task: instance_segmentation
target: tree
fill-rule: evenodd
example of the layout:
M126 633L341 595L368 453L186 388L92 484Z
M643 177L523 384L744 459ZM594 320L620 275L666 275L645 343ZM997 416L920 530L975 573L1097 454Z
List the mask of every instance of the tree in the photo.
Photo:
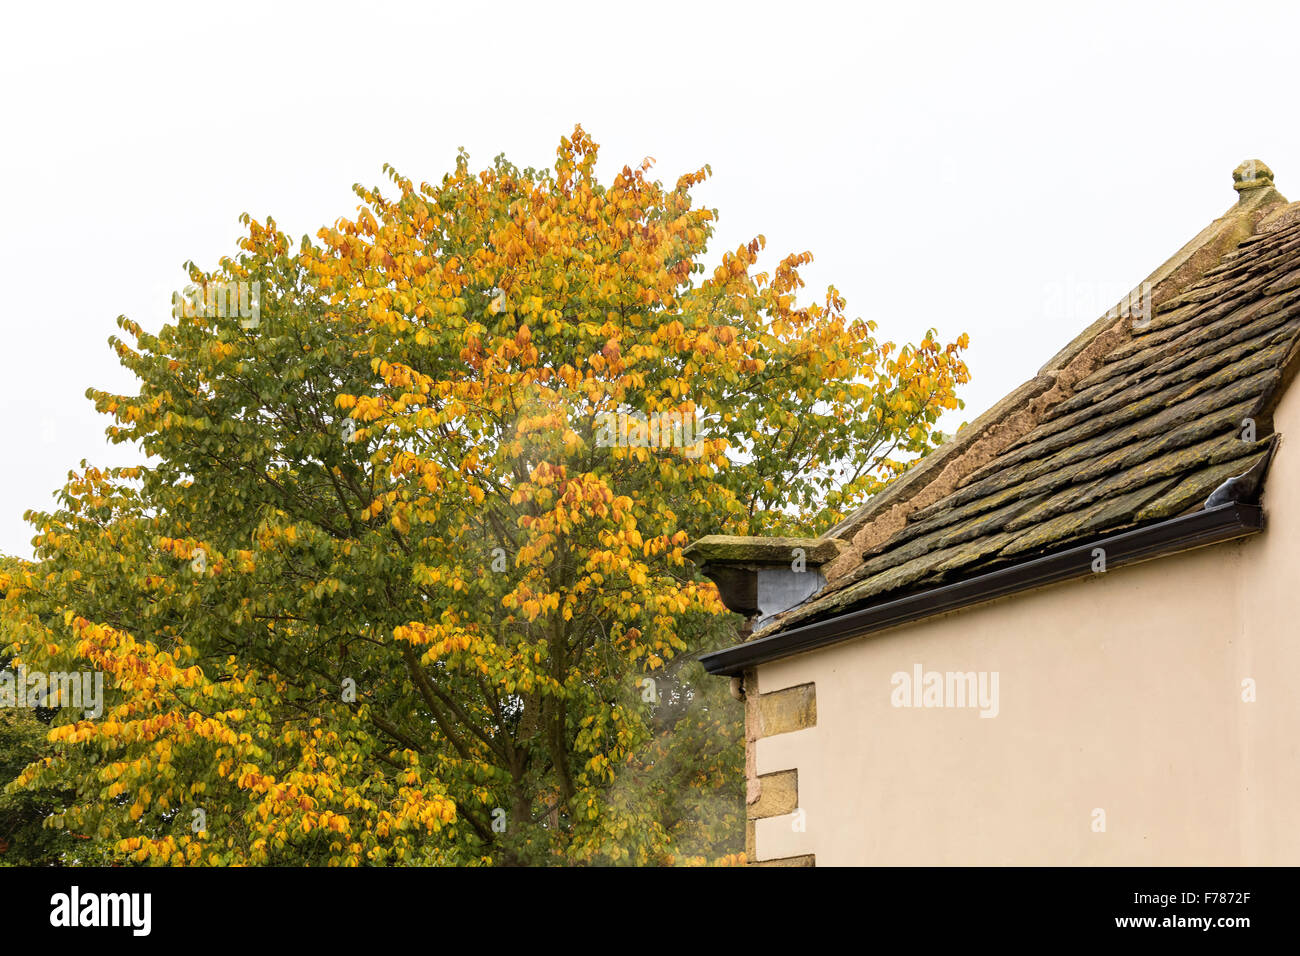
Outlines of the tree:
M44 820L61 809L69 794L56 789L6 789L25 767L51 754L52 749L46 738L53 712L37 708L0 706L0 865L42 866L59 864L65 852L74 848L76 842L70 833L44 827ZM0 678L16 679L10 657L4 650L10 643L7 620L0 616ZM0 554L0 578L22 570L22 562Z
M682 546L701 534L821 531L928 449L932 426L967 377L959 342L940 346L934 333L903 349L874 340L875 324L848 318L834 288L820 304L796 304L804 253L757 273L762 236L704 267L716 213L691 203L707 168L667 186L648 178L649 161L599 183L596 146L580 128L561 141L554 170L519 170L502 158L476 174L462 152L453 174L419 186L388 169L396 194L358 186L359 211L293 246L272 220L249 219L241 253L210 273L190 266L196 301L156 335L120 317L135 344L110 340L140 384L136 396L89 392L115 441L139 443L150 465L72 473L56 512L31 514L43 575L21 574L3 612L21 625L20 653L42 667L92 666L107 673L111 704L101 721L61 720L51 735L56 757L20 776L20 786L71 785L77 799L57 823L91 835L106 857L165 863L699 863L740 850L743 823L741 711L718 680L702 680L693 655L735 638L715 588L682 559Z
M2 708L0 712L0 865L43 866L60 864L64 853L75 848L75 839L68 832L44 827L44 820L61 809L65 795L53 789L16 789L8 793L3 786L15 779L24 767L49 755L52 749L45 739L49 727L31 710Z

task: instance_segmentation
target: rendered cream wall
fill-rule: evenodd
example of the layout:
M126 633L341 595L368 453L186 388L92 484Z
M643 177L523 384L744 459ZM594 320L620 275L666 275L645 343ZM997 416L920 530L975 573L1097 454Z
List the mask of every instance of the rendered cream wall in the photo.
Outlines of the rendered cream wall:
M759 668L758 690L764 693L807 682L816 683L817 726L756 741L758 774L797 768L802 833L791 815L756 821L759 861L814 853L818 866L852 864L1300 864L1300 387L1284 396L1274 421L1284 438L1265 486L1266 531L1254 538L1151 561L908 625ZM976 709L894 708L890 676L918 663L928 671L998 671L1000 714L982 719ZM1256 681L1256 702L1242 702L1242 680ZM1095 809L1105 810L1105 832L1093 832Z

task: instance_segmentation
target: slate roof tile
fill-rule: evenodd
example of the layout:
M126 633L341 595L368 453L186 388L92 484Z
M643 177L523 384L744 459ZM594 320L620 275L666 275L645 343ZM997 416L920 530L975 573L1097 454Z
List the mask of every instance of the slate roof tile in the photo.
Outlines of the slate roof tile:
M755 636L950 581L1075 543L1198 509L1220 484L1261 462L1273 440L1266 410L1288 378L1284 373L1300 349L1300 218L1247 238L1181 294L1160 304L1144 328L1135 327L1020 438L959 480L945 496L908 514L906 524L863 556L862 562L808 601L778 617ZM1252 437L1244 425L1259 414Z

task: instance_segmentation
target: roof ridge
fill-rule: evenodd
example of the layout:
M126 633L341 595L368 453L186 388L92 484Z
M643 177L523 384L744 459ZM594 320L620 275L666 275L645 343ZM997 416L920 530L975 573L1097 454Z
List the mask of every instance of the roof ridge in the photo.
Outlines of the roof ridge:
M1168 305L1184 294L1220 283L1204 283L1230 254L1245 255L1244 242L1252 245L1266 238L1283 243L1292 227L1300 227L1300 203L1290 204L1273 186L1271 172L1252 181L1241 173L1254 163L1258 172L1269 168L1252 160L1233 171L1239 202L1195 235L1124 298L1051 358L1034 378L1022 384L824 535L851 544L823 570L830 587L863 563L865 557L882 549L916 513L942 500L1051 418L1052 409L1078 394L1075 386L1101 370L1109 356L1127 341L1139 341L1144 331L1162 331L1148 329L1152 316L1177 311ZM1135 330L1133 305L1141 305L1146 321ZM1212 293L1178 305L1193 307L1216 294ZM1268 236L1260 234L1263 223L1269 224ZM1221 284L1228 275L1216 275Z

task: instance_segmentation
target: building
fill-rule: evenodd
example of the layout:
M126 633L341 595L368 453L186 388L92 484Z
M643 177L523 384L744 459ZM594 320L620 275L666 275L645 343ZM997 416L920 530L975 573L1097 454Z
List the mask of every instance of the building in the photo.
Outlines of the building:
M705 537L691 551L731 606L756 623L746 641L703 658L709 672L733 677L733 691L747 701L748 857L761 865L932 864L1263 865L1300 863L1300 475L1300 403L1300 388L1289 388L1300 361L1300 208L1275 191L1271 170L1254 160L1233 172L1238 201L1021 386L846 520L817 540Z

